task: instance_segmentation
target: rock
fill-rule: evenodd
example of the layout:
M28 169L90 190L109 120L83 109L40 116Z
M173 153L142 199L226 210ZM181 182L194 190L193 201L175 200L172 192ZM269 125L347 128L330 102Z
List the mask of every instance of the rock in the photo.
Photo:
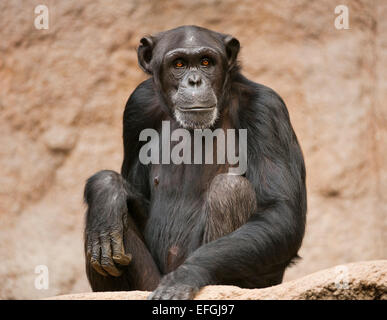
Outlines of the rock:
M45 132L42 138L45 144L51 151L58 152L68 152L73 149L76 141L76 136L74 132L70 129L62 126L57 126L51 128Z
M360 262L335 267L317 272L307 276L272 287L261 289L243 289L233 286L208 286L201 289L195 299L200 300L283 300L314 299L312 300L329 299L343 299L359 300L380 299L387 300L387 260ZM128 292L101 292L73 294L47 298L51 300L145 300L150 292L134 291Z

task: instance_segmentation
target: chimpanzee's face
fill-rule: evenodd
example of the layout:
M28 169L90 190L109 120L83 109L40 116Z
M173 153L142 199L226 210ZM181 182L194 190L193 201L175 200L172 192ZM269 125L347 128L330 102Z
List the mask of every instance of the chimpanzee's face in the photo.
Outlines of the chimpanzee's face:
M151 58L148 50L149 67L155 79L168 106L181 126L190 129L211 127L218 117L219 107L218 103L222 95L227 72L229 71L229 58L224 37L220 37L218 33L213 33L208 30L194 27L184 27L169 31L160 35L152 49ZM142 45L150 40L142 38ZM239 50L239 43L233 38L236 42Z
M194 42L192 47L188 45L190 39L185 46L180 46L169 51L165 54L162 65L161 80L162 87L165 88L167 93L166 97L168 105L172 109L176 119L183 127L190 128L207 128L212 126L216 120L218 115L218 99L222 92L222 88L224 77L222 56L213 48L206 46L199 46Z

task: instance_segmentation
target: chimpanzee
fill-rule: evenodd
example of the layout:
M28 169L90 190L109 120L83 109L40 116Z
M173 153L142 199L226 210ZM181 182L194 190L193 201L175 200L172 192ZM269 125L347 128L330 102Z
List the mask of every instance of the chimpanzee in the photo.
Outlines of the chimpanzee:
M241 43L234 37L196 26L183 26L142 38L137 52L139 65L151 77L139 85L131 95L126 105L123 117L123 135L124 157L120 174L109 170L100 171L87 180L84 195L87 206L85 236L86 272L93 291L151 290L150 299L192 299L201 287L214 284L233 285L245 288L261 288L281 283L286 267L297 258L304 234L307 206L303 155L290 122L288 111L281 97L270 88L250 81L241 74L237 59ZM231 163L174 164L142 163L139 158L140 149L146 144L139 138L142 131L149 128L161 133L161 125L169 120L171 130L182 128L192 132L199 129L247 129L247 169L240 175L228 173ZM215 154L217 146L215 138L213 144Z

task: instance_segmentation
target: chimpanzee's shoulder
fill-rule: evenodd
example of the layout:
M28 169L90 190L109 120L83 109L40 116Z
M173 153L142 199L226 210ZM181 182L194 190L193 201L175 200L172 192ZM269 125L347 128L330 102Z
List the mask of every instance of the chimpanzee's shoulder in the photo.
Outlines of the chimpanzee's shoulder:
M155 94L154 86L152 78L150 78L140 83L132 93L129 98L127 102L127 106L132 104L139 105L137 104L144 105L145 105L153 103L156 95Z
M257 117L262 116L263 113L267 116L273 116L277 117L281 114L286 117L288 117L288 111L285 103L279 94L273 89L269 87L259 83L250 80L243 76L238 79L239 93L240 91L239 99L239 103L241 112L248 112L250 116Z
M128 126L147 125L152 128L157 119L159 119L163 112L160 106L159 97L155 90L152 78L150 78L140 83L130 96L126 104L124 113L123 117L124 123L124 126L126 122Z

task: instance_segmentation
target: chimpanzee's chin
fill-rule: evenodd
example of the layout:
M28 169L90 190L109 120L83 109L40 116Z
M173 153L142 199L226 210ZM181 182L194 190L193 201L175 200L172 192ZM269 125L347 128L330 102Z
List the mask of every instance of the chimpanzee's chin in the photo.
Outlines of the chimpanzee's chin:
M174 115L176 120L183 128L190 129L202 129L211 128L217 120L218 115L218 111L216 106L208 111L191 111L193 112L182 111L178 109L175 110Z

